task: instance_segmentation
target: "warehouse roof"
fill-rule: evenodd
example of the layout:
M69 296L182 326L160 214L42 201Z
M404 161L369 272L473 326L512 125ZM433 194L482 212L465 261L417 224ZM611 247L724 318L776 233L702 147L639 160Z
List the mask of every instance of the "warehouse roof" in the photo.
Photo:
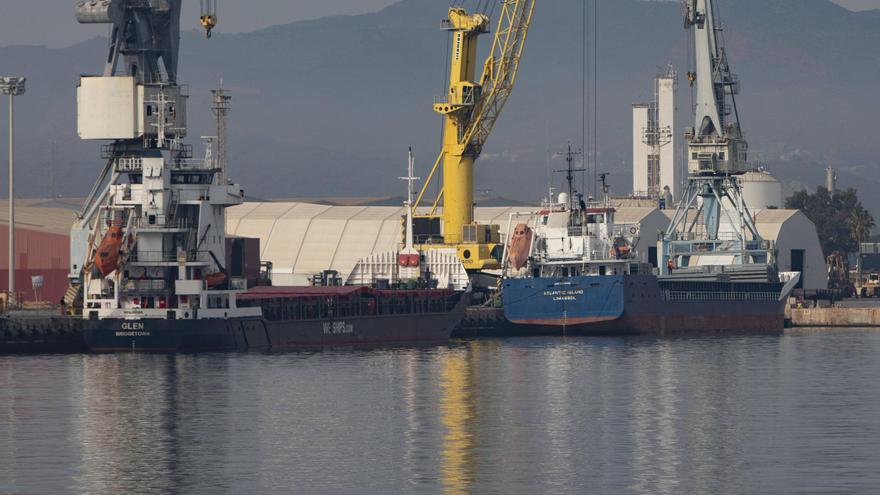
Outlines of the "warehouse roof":
M403 208L394 206L336 206L294 202L272 202L268 203L248 203L229 209L227 217L227 231L230 235L259 238L261 242L261 259L273 262L273 276L278 284L294 284L305 283L305 278L327 269L337 270L341 274L349 274L360 258L396 249L401 239ZM519 206L476 207L475 216L478 223L499 225L504 234L511 214L531 211L538 208ZM639 223L658 211L651 208L619 208L617 214L618 222ZM429 213L426 208L420 213Z
M73 206L66 201L27 199L16 199L16 228L56 234L68 235L75 218ZM0 201L0 225L8 225L8 201Z

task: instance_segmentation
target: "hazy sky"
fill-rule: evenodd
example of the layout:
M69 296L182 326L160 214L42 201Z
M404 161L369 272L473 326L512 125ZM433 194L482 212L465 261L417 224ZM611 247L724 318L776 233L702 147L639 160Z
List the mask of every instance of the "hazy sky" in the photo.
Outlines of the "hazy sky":
M0 0L0 46L15 44L43 44L53 47L69 45L106 32L106 27L80 25L76 22L73 12L75 0ZM394 3L398 0L219 0L220 32L247 32L274 25L337 14L357 14L375 11ZM182 29L198 28L199 0L184 0L184 11L181 23Z
M15 44L47 45L53 47L66 46L105 32L106 28L95 26L82 26L77 24L73 16L74 0L0 0L0 46ZM336 14L356 14L374 11L391 4L397 0L218 0L220 11L220 23L219 32L246 32L273 25ZM182 29L197 28L198 1L194 0L183 0L186 11L182 20ZM880 0L832 0L853 9L880 8Z

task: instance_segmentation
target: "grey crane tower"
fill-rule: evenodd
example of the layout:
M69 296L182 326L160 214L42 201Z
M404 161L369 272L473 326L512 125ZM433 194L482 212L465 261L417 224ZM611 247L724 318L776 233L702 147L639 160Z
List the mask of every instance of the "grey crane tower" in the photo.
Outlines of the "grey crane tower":
M739 79L731 72L723 42L722 32L712 0L682 0L685 28L694 32L695 68L687 77L695 92L694 127L686 130L688 174L687 187L679 202L675 215L661 242L662 248L661 274L667 274L679 268L690 267L696 262L702 265L725 265L766 264L771 262L772 254L769 243L762 239L744 202L738 176L748 171L748 146L741 131L735 97L739 90Z

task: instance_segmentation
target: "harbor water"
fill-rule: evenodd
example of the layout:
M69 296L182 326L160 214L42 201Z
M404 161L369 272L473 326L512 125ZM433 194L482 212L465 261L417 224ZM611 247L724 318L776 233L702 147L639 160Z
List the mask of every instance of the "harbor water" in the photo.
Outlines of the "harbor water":
M603 493L666 494L711 493L876 493L880 488L880 335L875 331L810 331L776 335L663 339L649 338L509 339L459 342L435 348L309 353L151 356L144 355L0 357L0 493Z

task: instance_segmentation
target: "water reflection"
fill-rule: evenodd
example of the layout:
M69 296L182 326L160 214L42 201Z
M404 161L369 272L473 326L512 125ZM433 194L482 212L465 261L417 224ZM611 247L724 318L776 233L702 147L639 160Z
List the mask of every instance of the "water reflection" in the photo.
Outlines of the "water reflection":
M442 360L441 383L443 394L441 401L442 423L445 428L443 443L442 482L445 494L466 494L472 481L471 464L471 457L473 445L473 438L470 428L473 415L471 373L469 352L463 349L443 353Z
M278 355L0 357L0 493L402 493L849 493L869 493L880 485L880 460L875 456L880 434L880 333L835 333L718 339L516 339L460 343L440 348Z

